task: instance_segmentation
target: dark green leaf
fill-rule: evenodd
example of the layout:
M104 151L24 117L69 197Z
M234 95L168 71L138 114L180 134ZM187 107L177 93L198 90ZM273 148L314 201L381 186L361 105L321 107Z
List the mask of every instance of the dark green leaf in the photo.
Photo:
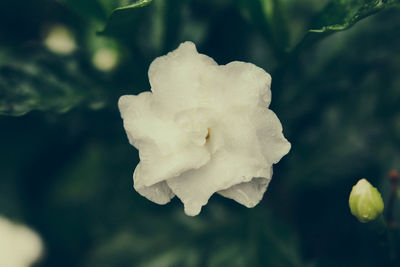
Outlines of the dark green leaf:
M41 56L31 57L16 56L7 52L7 56L2 56L0 66L0 114L6 115L21 116L33 110L49 110L57 112L65 112L78 105L85 102L98 107L101 100L102 96L94 93L95 85L82 74L77 61L72 58L67 58L50 55L46 53Z
M118 30L118 28L124 28L128 25L134 25L138 23L140 17L143 12L144 11L137 8L145 7L150 4L153 0L140 0L132 4L121 6L113 10L104 29L101 33L104 34L110 34Z
M309 31L312 32L321 33L333 31L338 31L345 30L352 26L360 20L369 16L387 7L399 2L400 1L392 1L370 0L335 0L327 5L321 13L320 13Z
M331 2L317 15L312 23L310 28L303 38L291 51L291 55L297 56L301 50L311 46L326 37L335 32L346 30L351 27L359 21L384 9L398 5L400 2L399 0L389 0L385 1L377 0L335 0Z

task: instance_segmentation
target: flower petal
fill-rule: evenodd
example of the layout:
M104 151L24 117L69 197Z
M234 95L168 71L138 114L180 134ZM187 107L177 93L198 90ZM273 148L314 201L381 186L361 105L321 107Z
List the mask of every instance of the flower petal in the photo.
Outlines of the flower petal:
M226 189L236 184L249 181L254 177L270 177L270 166L261 165L247 157L236 153L232 153L228 151L217 151L213 156L210 162L197 170L191 170L184 173L177 177L167 180L167 184L171 189L181 200L184 204L185 208L185 213L191 216L197 215L201 209L208 201L212 194L218 191Z
M189 169L195 169L207 163L210 158L210 153L204 146L197 144L176 125L172 117L153 106L152 98L152 92L141 93L137 96L124 96L120 98L119 105L122 117L124 121L124 126L131 144L139 150L140 163L140 167L137 171L141 173L135 181L138 187L146 186L150 186L166 179L176 176Z
M271 80L271 76L262 69L250 63L240 62L235 61L226 65L209 67L202 72L199 83L200 87L200 91L204 93L207 97L202 96L202 101L199 103L209 108L221 111L237 106L245 106L249 108L260 106L266 109L269 105L271 100L271 93L270 88Z
M261 200L267 188L270 181L270 178L257 177L259 178L254 178L250 181L241 183L233 186L225 190L219 191L218 193L225 197L230 198L243 205L249 208L256 206ZM272 167L271 169L271 176L272 174Z
M202 100L199 85L200 76L209 68L218 65L213 59L205 55L198 53L195 46L192 42L184 42L177 49L169 53L165 56L158 57L151 63L148 74L152 90L156 99L154 100L160 105L162 105L172 111L178 111L197 107Z
M248 105L256 105L262 102L262 107L266 108L269 106L271 99L271 93L270 89L271 81L271 76L261 68L258 67L253 64L249 63L235 61L221 67L224 71L228 77L226 80L226 86L230 89L229 94L230 96L235 95L235 99L240 99Z
M282 130L282 126L279 120L274 112L268 109L259 109L253 117L254 122L253 124L258 126L256 132L257 138L259 141L259 147L264 158L271 164L275 164L285 155L290 151L291 145L286 139L283 135Z
M135 190L148 199L158 204L165 204L169 202L175 196L174 194L170 189L165 181L159 182L150 186L138 185L135 181L138 180L138 174L140 177L140 174L136 171L141 168L140 167L140 162L139 164L135 170L133 178L134 179L134 186Z

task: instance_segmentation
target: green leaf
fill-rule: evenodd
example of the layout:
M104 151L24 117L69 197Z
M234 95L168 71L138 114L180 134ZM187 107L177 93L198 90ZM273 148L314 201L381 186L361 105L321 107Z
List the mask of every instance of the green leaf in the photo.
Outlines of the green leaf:
M182 6L183 0L172 0L168 1L161 0L152 2L153 4L149 5L150 1L140 1L133 4L115 9L111 15L103 31L98 34L116 38L122 44L130 48L134 51L135 62L148 66L150 58L166 53L177 47L180 38L179 33L182 27Z
M359 21L387 7L399 2L398 0L394 1L368 0L335 0L327 5L322 12L318 15L309 32L314 32L319 33L339 31L345 30L349 28Z
M148 6L153 0L140 0L135 3L121 6L113 10L103 31L101 31L101 34L110 34L113 32L118 32L118 28L124 28L128 25L133 25L137 24L144 12L140 12L136 9Z
M152 0L139 0L135 2L135 3L123 6L120 7L115 9L114 12L119 11L117 10L122 10L126 9L142 7L146 6L152 2Z
M97 92L92 91L98 87L84 75L76 60L72 58L62 57L42 52L31 54L36 56L23 55L14 55L8 50L4 54L0 54L0 114L4 115L21 116L33 110L49 110L63 113L82 103L100 107L99 103L102 101L103 96Z
M302 50L312 45L335 32L342 31L348 29L361 20L370 16L382 10L398 5L400 2L399 0L388 0L384 1L380 0L334 0L325 6L325 8L317 15L312 23L310 28L299 43L292 48L290 54L295 57Z

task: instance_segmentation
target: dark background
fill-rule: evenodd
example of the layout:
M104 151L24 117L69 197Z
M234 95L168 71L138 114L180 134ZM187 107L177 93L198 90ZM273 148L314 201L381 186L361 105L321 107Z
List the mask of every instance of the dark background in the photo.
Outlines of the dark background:
M399 233L397 229L388 230L377 222L362 224L349 213L348 197L352 187L359 179L365 177L381 191L385 204L389 197L388 171L400 168L400 14L395 1L381 1L383 7L375 8L378 1L261 0L247 1L155 0L147 6L111 12L116 7L127 5L129 1L75 0L55 1L46 0L26 1L0 0L0 214L34 228L44 239L46 253L38 266L138 266L142 267L191 266L400 266ZM117 106L119 96L149 90L147 71L152 59L170 51L186 40L195 41L199 52L212 56L220 65L236 60L251 62L263 68L272 75L272 109L281 120L286 138L292 143L292 150L274 168L274 176L261 203L253 209L248 209L230 200L217 196L212 197L199 216L190 218L184 214L182 204L176 199L164 206L157 205L140 196L132 187L132 173L139 159L137 151L128 144ZM53 54L43 45L44 31L55 24L63 24L74 33L78 49L70 55ZM112 43L121 55L119 65L110 72L99 71L92 65L91 56L98 45ZM399 222L400 208L397 198L395 205L395 218ZM322 28L321 33L308 31Z

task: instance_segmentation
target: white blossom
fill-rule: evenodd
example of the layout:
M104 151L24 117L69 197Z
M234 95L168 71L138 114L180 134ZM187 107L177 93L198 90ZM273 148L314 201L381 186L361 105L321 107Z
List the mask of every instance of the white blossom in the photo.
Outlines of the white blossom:
M52 52L58 54L64 55L68 55L74 52L77 48L75 39L73 34L67 27L60 25L56 25L51 28L45 38L44 41L45 46Z
M3 217L0 216L0 266L9 267L29 267L38 260L42 253L43 247L42 241L38 235L30 229L24 226L16 224Z
M208 200L215 192L232 199L248 207L253 207L260 202L272 175L272 165L278 162L290 149L290 143L283 137L281 124L275 113L268 109L271 99L270 83L272 78L264 70L252 64L237 61L224 65L219 65L211 58L197 52L195 45L191 42L184 42L174 51L155 59L150 66L149 73L151 92L144 92L137 95L123 95L119 100L119 107L130 144L138 149L140 160L133 175L134 187L141 195L158 204L168 203L175 195L184 203L185 213L192 216L199 214L201 207L207 204Z
M92 62L95 67L100 70L106 72L113 70L118 64L119 59L119 55L117 50L110 48L99 48L94 54L92 58Z

